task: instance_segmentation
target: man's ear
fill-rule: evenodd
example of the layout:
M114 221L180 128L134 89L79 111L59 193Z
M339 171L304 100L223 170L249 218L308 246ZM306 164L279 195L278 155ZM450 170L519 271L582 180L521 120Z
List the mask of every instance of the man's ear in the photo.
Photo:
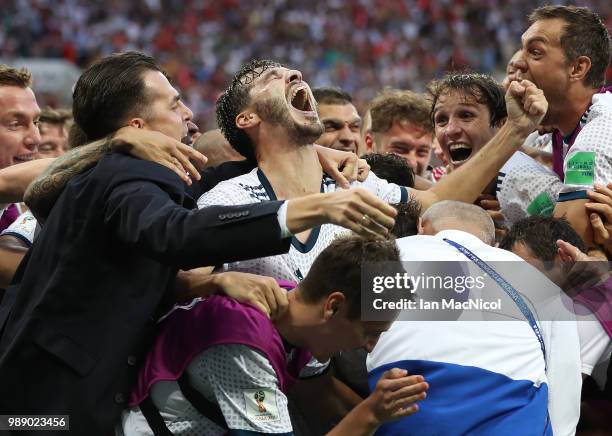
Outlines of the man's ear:
M418 234L420 235L424 234L424 230L423 219L420 217L419 217L417 222L417 226Z
M346 299L345 295L341 292L333 292L327 296L325 303L323 316L325 321L329 320L343 309L346 303Z
M364 141L366 148L366 153L374 153L375 151L376 145L374 141L373 133L371 132L367 132L364 137Z
M579 56L573 63L572 70L570 74L570 81L583 81L587 74L590 70L592 65L590 57L584 56Z
M133 118L129 120L128 125L129 126L130 126L141 129L144 128L145 124L145 123L144 119L140 118Z
M250 110L245 110L237 115L235 122L237 127L241 129L249 129L256 126L262 122L258 115Z

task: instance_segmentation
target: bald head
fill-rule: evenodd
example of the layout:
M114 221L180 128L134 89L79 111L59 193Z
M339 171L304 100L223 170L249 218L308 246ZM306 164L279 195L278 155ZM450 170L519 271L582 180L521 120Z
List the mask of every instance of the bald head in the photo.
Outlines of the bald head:
M194 145L195 149L206 156L208 160L206 167L212 167L228 161L236 161L244 159L228 142L222 133L219 129L215 129L204 132L196 141Z
M492 220L485 210L475 205L454 201L441 201L428 208L421 218L420 233L428 235L434 235L443 230L460 230L472 234L480 239L487 244L493 245L495 241L495 228Z

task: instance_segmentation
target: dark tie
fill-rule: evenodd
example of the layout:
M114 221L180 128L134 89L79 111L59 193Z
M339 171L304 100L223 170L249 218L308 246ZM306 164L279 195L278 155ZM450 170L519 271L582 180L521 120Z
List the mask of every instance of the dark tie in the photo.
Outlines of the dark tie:
M0 232L4 230L9 227L12 222L16 220L20 213L16 205L13 203L8 206L3 212L0 218Z

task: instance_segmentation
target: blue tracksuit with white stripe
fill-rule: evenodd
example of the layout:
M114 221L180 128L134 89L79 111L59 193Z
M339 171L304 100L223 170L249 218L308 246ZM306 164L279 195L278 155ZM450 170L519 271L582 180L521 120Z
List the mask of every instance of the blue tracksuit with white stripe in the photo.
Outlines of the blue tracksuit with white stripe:
M367 362L371 390L384 371L395 367L406 369L411 375L423 375L430 386L425 400L419 402L419 411L411 416L381 426L377 434L386 435L555 435L573 434L579 415L581 382L580 373L580 352L575 321L538 321L546 350L545 359L537 337L528 323L519 317L514 320L473 321L396 321L388 332L383 334ZM445 260L466 262L466 258L452 246L444 242L443 238L451 239L468 248L486 262L509 261L523 261L512 253L486 245L472 234L454 230L445 230L434 236L414 236L397 240L403 261ZM488 291L504 294L500 287ZM512 277L505 277L508 282L517 281Z

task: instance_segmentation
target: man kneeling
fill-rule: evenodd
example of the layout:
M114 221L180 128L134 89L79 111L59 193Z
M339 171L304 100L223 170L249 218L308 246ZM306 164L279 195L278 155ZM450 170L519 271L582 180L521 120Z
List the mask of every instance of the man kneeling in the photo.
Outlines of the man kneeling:
M361 282L361 265L365 262L398 262L399 254L393 241L365 240L354 236L336 240L317 257L305 279L288 294L289 308L279 320L272 321L256 308L221 295L195 300L189 305L176 308L162 323L159 336L147 359L130 402L131 409L124 412L122 426L125 435L163 434L261 434L266 433L293 434L287 406L286 392L299 378L310 377L321 373L327 368L325 362L337 351L364 347L369 353L374 348L381 333L390 327L391 322L360 322ZM350 412L329 434L336 435L371 434L384 422L413 414L419 409L415 402L424 398L428 385L421 376L409 376L405 370L392 369L381 377L372 394Z

